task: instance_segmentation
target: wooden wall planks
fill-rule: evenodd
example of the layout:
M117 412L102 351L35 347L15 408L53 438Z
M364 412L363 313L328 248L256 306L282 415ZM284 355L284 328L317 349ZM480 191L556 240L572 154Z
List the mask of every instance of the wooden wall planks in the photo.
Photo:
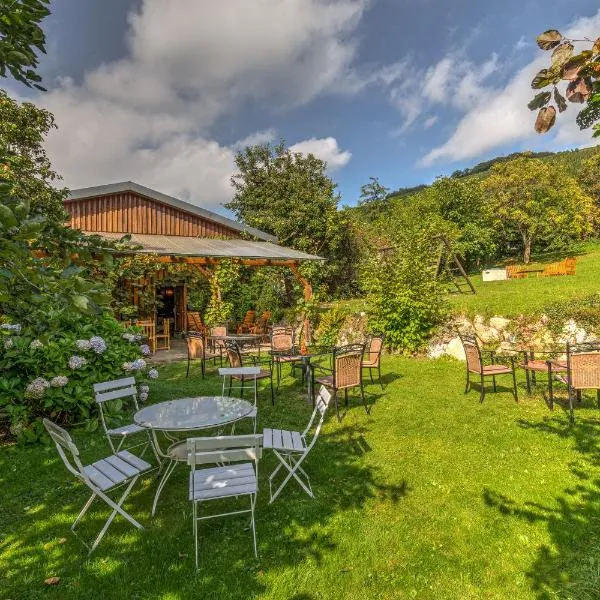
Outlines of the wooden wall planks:
M222 236L239 238L239 232L218 223L139 195L132 192L127 192L76 200L65 200L65 208L70 216L70 225L74 228L94 232L134 233L202 237L213 237Z

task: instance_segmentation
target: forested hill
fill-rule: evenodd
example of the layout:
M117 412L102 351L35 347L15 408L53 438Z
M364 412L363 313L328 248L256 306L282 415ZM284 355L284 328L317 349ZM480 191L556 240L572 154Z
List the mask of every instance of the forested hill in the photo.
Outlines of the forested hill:
M582 161L590 157L600 150L600 146L559 152L529 152L515 153L505 156L496 157L487 161L481 162L470 168L455 171L451 176L453 178L460 178L484 174L489 171L494 164L507 161L522 156L527 156L544 159L553 162L559 163L567 168L573 176L577 176ZM411 195L427 187L424 183L417 186L406 188L400 188L390 193L387 198L407 196Z

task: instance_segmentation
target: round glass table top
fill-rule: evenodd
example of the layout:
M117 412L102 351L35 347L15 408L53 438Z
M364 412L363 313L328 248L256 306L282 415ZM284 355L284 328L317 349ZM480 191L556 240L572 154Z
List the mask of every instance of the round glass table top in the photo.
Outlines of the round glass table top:
M252 404L239 398L216 396L208 396L204 397L192 397L172 400L145 407L134 415L134 421L140 426L151 429L169 431L178 431L193 430L214 427L234 422L249 415L254 408Z

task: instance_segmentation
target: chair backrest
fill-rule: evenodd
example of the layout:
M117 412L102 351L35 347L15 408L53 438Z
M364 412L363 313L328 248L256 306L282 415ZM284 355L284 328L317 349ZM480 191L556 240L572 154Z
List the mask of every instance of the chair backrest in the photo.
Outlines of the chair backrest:
M287 351L292 349L294 344L294 336L292 328L284 326L276 326L272 328L271 339L271 349L274 351Z
M249 325L253 323L254 323L256 316L256 311L252 310L248 310L243 320L243 324L245 325Z
M362 370L361 366L364 352L364 344L351 344L346 346L340 347L335 349L333 355L333 373L334 385L336 389L343 389L360 385L362 376Z
M205 329L201 316L199 312L191 311L193 312L187 312L186 316L187 322L187 329L194 331L202 331Z
M590 389L600 389L600 343L591 343L567 344L567 357L568 377L569 383L572 388L577 390Z
M134 376L120 379L98 383L93 385L93 389L96 402L98 403L100 416L103 427L106 433L108 428L104 412L104 404L108 401L131 398L135 407L136 411L139 410L137 399L137 391L136 382Z
M170 319L166 318L163 318L162 333L163 336L170 337Z
M213 336L226 336L227 334L227 327L225 326L215 326L217 327L212 327L210 330L210 335Z
M302 435L306 443L306 438L318 414L319 416L319 420L311 440L309 444L307 444L307 452L311 449L319 435L325 416L325 414L332 398L331 393L322 385L315 400L315 407L308 424L306 428L301 435Z
M154 349L154 342L156 335L156 322L148 320L142 321L137 321L135 325L142 328L143 332L143 336L147 338L152 348Z
M187 438L187 461L193 471L197 465L249 461L253 461L256 466L262 455L262 434L252 434L248 435L208 437Z
M384 338L383 334L370 337L366 351L366 358L369 363L375 365L373 366L378 366L383 348Z
M43 424L51 438L55 443L58 453L69 471L78 478L86 478L84 473L82 464L79 457L79 451L68 432L47 418L43 418ZM70 461L65 451L68 451L75 466Z
M238 345L234 342L226 342L225 345L227 355L230 367L235 368L242 367L243 365L241 352Z
M519 278L523 275L520 272L521 266L519 265L507 265L506 267L506 271L507 279L512 279Z
M198 332L188 332L186 336L187 351L188 355L188 359L193 359L204 358L205 354L205 343L204 338L202 334Z
M576 257L567 257L564 262L565 268L565 274L568 275L575 275L576 273L576 261L577 261Z
M469 371L481 373L483 368L483 364L481 356L481 351L476 337L468 334L459 334L466 357L467 367Z

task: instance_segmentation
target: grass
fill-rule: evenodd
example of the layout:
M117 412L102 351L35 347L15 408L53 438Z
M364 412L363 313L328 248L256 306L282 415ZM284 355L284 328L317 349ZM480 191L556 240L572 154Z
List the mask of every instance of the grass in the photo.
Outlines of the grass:
M548 305L557 301L568 301L572 299L584 297L600 291L600 244L596 242L585 245L583 251L577 257L577 271L575 276L545 277L538 277L531 275L525 279L490 282L483 282L481 274L470 276L476 290L476 295L453 295L450 300L452 309L456 312L472 316L476 314L491 316L497 315L509 317L540 312ZM531 267L542 267L546 263L563 257L533 263Z
M577 424L570 428L561 407L550 413L540 396L527 397L521 384L521 400L517 405L506 388L479 403L477 390L463 395L464 365L456 362L384 357L385 390L370 384L366 387L374 408L368 417L353 395L346 418L339 425L332 412L307 464L317 498L313 501L291 483L274 505L269 505L266 478L276 463L268 453L261 463L261 489L257 512L259 560L252 555L251 536L243 517L216 520L201 524L201 570L195 572L186 467L179 468L166 488L155 519L149 515L156 479L148 476L127 502L126 508L147 527L141 533L118 517L92 558L68 529L87 496L85 488L72 480L51 446L0 447L0 597L4 599L236 599L257 598L306 600L329 599L501 599L600 598L600 415L588 397L577 411ZM299 385L290 378L285 380L275 408L271 406L266 392L262 394L259 426L303 427L311 412ZM152 401L217 392L218 377L185 379L183 364L165 366L151 393ZM86 462L107 454L107 445L101 433L73 432ZM82 524L81 535L92 538L108 513L98 504ZM44 585L45 578L60 576L57 586Z

